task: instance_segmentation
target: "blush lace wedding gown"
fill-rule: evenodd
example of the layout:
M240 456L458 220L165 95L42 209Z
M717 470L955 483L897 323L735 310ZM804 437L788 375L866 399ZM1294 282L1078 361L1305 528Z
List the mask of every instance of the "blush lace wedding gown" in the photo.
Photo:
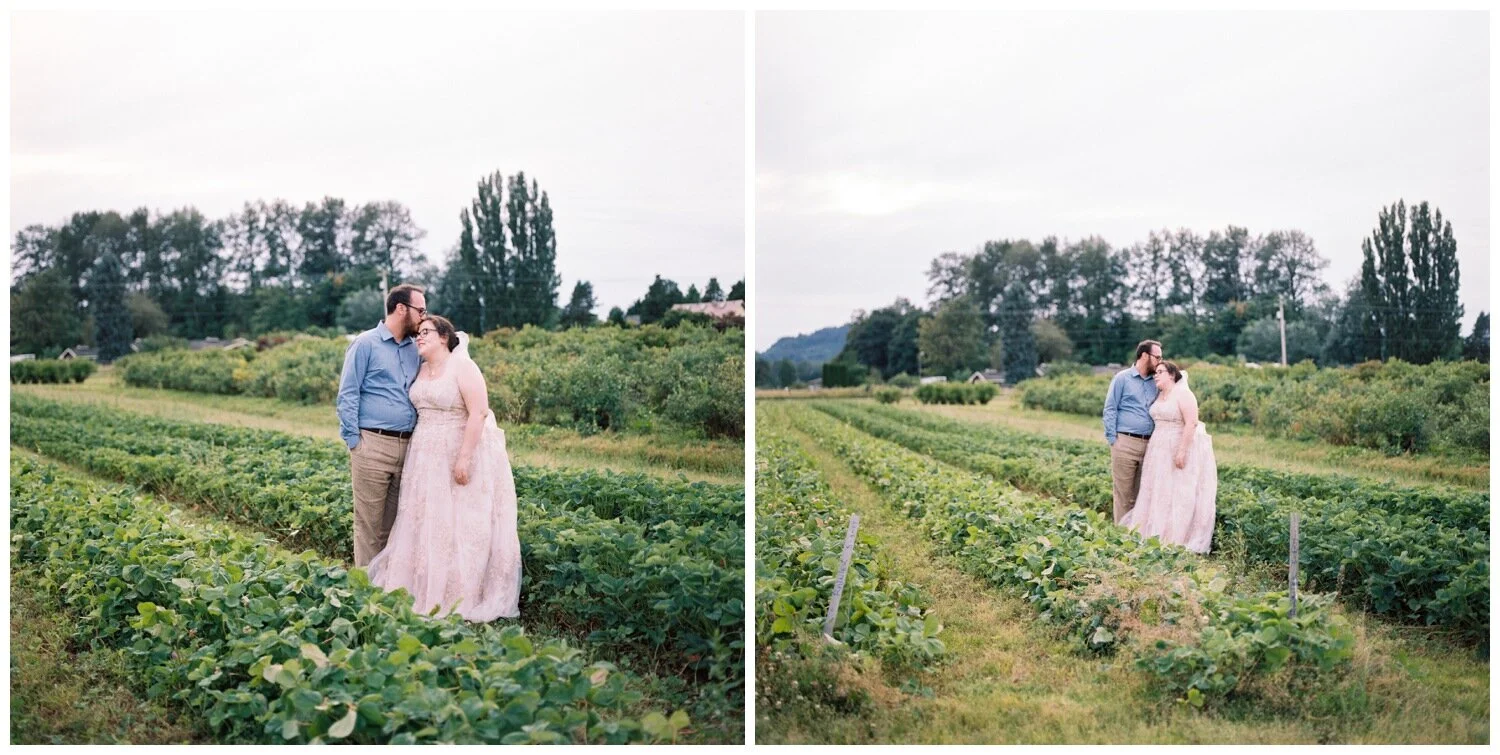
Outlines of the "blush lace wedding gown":
M371 582L387 590L403 588L413 596L416 610L424 614L437 607L439 616L454 611L470 622L487 622L500 617L517 617L521 580L521 554L517 531L517 498L503 433L489 414L474 453L469 483L461 486L453 481L452 468L461 448L468 414L457 381L458 364L450 359L442 376L416 379L409 394L419 418L410 442L402 473L397 516L386 548L373 558L367 568Z
M1197 423L1188 450L1185 466L1179 470L1173 460L1184 429L1184 418L1179 404L1180 394L1188 389L1180 387L1153 403L1148 410L1155 423L1142 463L1141 481L1135 507L1121 519L1120 524L1135 530L1145 537L1157 537L1163 542L1181 545L1194 552L1205 553L1209 551L1215 525L1217 482L1217 470L1211 439L1202 423Z

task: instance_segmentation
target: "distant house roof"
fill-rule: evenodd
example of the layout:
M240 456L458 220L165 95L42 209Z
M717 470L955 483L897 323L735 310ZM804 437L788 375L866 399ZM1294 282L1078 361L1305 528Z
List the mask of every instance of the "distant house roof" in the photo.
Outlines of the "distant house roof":
M97 350L92 348L81 345L63 350L58 359L84 359L97 360Z
M1005 382L1003 373L996 370L987 370L983 371L976 371L967 380L968 383L988 382L999 384L1003 384Z
M244 338L237 338L225 344L221 348L226 349L246 348L245 347L255 348L256 344L255 343Z
M714 301L695 303L686 303L673 305L671 309L697 313L707 315L715 319L722 319L728 317L738 317L743 319L745 315L744 300L728 300L726 301Z
M195 351L202 350L208 348L218 348L224 344L219 338L211 337L202 339L196 340L189 340L188 345L189 349Z
M26 354L11 355L9 362L13 364L18 362L31 360L35 360L35 354Z
M942 383L947 382L947 376L929 376L920 378L920 384L927 385L925 384Z
M823 388L823 382L822 378L816 378L808 382L808 387L813 390L818 390Z
M641 325L641 315L626 315L625 320L628 324L635 325Z

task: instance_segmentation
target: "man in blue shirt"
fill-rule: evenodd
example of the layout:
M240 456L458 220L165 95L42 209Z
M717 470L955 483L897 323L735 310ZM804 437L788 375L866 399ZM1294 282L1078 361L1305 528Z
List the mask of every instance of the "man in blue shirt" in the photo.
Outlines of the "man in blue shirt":
M1159 393L1154 380L1155 369L1162 363L1162 347L1158 341L1146 340L1137 345L1135 365L1116 373L1110 384L1103 412L1105 438L1111 448L1113 487L1113 516L1116 523L1134 507L1140 484L1142 463L1148 442L1154 428L1154 421L1148 412Z
M426 312L423 288L404 284L393 288L387 295L385 320L355 338L346 351L337 399L340 434L350 449L354 504L354 564L362 568L385 547L396 517L402 469L417 415L408 393L421 367L414 336Z

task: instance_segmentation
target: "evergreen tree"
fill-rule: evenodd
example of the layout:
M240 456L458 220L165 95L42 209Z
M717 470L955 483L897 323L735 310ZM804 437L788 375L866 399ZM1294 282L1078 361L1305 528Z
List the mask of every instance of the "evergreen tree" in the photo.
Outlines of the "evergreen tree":
M683 295L675 282L656 275L643 298L635 301L625 314L640 315L642 325L660 321L672 306L683 302Z
M777 366L777 382L779 387L789 387L798 380L796 367L790 359L782 359Z
M725 300L725 294L716 277L711 277L703 292L702 301L709 301L716 302Z
M507 306L503 308L502 325L517 327L527 324L544 325L555 316L557 292L562 280L556 271L556 245L552 222L552 212L547 194L540 190L535 179L528 186L524 172L508 179L507 223L514 260L510 267L512 278L507 281L506 296Z
M1013 384L1035 377L1038 360L1036 340L1031 328L1033 319L1031 292L1026 282L1016 277L1008 285L1004 293L1006 305L1000 324L1000 340L1003 346L1003 368L1007 382Z
M1476 319L1473 329L1464 343L1463 358L1488 363L1489 317L1486 312L1481 312Z
M615 305L609 312L607 318L607 322L612 325L622 327L626 325L625 312Z
M754 383L756 387L773 387L773 379L771 369L771 364L767 360L757 357L755 360L755 381Z
M98 350L98 361L106 365L119 357L129 353L132 336L131 314L126 302L126 275L123 265L113 252L105 252L92 269L88 283L89 303L89 313L93 318L95 330L95 340Z
M685 295L682 303L701 303L703 299L695 284L691 284Z
M575 285L568 304L561 314L561 324L565 327L586 327L594 325L598 320L592 312L597 306L591 284L586 281L579 281Z
M746 296L745 282L742 278L733 285L726 296L726 300L745 300Z

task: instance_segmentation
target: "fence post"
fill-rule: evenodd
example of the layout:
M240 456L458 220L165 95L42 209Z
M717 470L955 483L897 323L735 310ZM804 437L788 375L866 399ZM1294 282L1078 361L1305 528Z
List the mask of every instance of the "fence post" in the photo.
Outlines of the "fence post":
M1299 561L1299 512L1292 511L1290 521L1289 574L1289 592L1291 605L1289 614L1290 618L1295 618L1297 614L1298 565Z
M847 571L851 558L860 516L856 514L851 516L842 552L839 569L837 573L834 589L823 629L823 634L826 640L837 642L832 635L843 588L845 584Z

